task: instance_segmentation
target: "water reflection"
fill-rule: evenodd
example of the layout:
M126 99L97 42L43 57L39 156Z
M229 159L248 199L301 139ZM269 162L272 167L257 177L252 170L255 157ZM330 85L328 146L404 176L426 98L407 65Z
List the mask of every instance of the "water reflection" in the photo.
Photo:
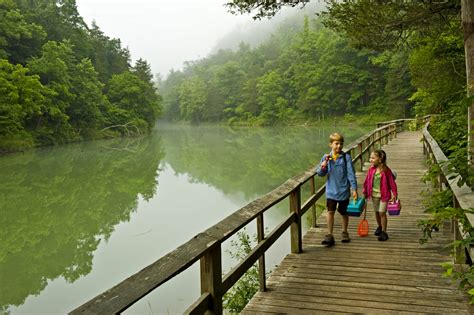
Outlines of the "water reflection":
M131 212L136 211L138 195L145 199L152 198L157 188L156 174L158 166L164 155L160 140L156 138L152 141L148 139L134 139L92 142L44 149L26 153L2 157L0 161L0 226L0 277L2 284L0 288L0 310L6 310L9 305L21 305L29 295L37 295L44 289L50 280L62 276L70 283L91 272L93 255L101 239L108 239L114 231L114 226L121 222L129 220Z
M166 149L166 160L177 173L189 173L192 181L206 183L219 189L226 194L243 193L246 199L252 199L268 192L281 184L287 179L303 171L318 162L323 152L329 151L328 140L330 129L304 128L245 128L235 129L211 126L189 127L170 125L159 128L163 135L163 142ZM367 129L359 127L338 130L344 133L348 143L365 133Z

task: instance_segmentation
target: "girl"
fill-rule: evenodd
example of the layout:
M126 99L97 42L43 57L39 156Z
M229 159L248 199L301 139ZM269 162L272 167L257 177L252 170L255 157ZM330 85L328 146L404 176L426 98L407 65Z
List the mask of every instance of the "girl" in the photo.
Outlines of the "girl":
M363 193L366 199L371 199L374 207L376 220L378 224L378 226L374 234L377 236L379 241L385 241L389 238L386 231L387 227L387 205L389 201L392 201L397 198L397 187L394 176L392 172L386 163L386 153L382 150L376 150L370 154L370 160L371 166L368 171L364 182Z

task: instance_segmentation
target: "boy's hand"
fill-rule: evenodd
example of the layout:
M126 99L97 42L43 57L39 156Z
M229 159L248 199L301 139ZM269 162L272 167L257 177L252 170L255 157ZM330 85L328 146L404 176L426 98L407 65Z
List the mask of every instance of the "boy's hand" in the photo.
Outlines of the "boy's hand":
M322 168L326 168L327 165L330 157L328 156L330 155L325 155L324 161L321 163L321 166Z
M353 198L354 199L358 199L358 195L357 190L355 190L352 192Z

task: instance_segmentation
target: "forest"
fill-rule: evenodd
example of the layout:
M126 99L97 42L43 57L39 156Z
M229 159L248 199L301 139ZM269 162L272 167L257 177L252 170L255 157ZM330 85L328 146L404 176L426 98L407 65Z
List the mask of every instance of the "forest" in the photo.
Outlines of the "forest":
M18 150L34 146L60 144L75 141L144 133L152 129L161 111L161 99L156 92L150 67L146 60L138 59L132 66L129 50L123 48L119 39L112 39L105 35L95 23L88 27L78 12L75 0L0 0L0 152Z

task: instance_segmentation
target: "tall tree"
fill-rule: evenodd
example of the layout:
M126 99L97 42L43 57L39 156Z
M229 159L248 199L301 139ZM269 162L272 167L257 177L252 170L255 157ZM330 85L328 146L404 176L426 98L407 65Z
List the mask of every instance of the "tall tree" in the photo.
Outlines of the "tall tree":
M71 75L76 63L71 44L66 41L61 43L50 41L43 45L41 57L37 57L32 59L28 62L28 66L34 74L38 74L44 86L50 90L50 95L42 116L37 117L36 128L37 138L41 143L46 144L63 143L74 137L72 133L71 127L68 122L69 118L66 113L67 109L75 97L71 90Z
M103 118L102 114L107 106L107 100L102 91L104 85L98 80L98 75L89 59L84 59L78 64L74 66L74 74L71 78L71 93L75 96L66 111L69 118L69 122L75 130L75 132L81 136L92 133L100 127L103 122Z
M461 0L462 10L462 21L464 33L464 43L466 59L466 67L467 89L468 97L474 97L474 2L467 0ZM474 130L473 126L474 120L474 105L471 100L468 111L468 160L472 168L474 168Z

